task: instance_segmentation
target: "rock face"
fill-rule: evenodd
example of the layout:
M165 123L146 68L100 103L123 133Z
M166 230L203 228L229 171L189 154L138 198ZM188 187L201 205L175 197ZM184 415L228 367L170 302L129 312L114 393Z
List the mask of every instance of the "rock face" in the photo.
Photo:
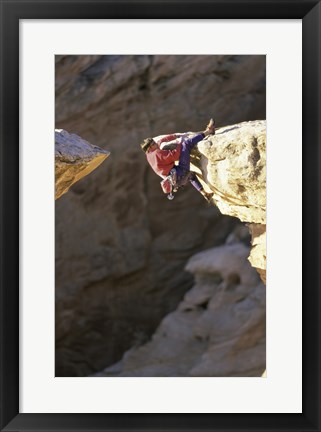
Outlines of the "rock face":
M75 134L70 134L64 130L55 130L55 197L56 199L68 191L73 184L91 172L96 168L109 156L109 152L92 145Z
M221 213L236 217L244 222L265 224L266 220L266 121L250 121L219 128L214 135L209 136L198 145L198 149L201 155L201 161L200 165L204 181L214 193L214 200Z
M266 280L266 158L266 121L250 121L219 128L214 135L209 136L198 144L198 150L194 156L194 170L199 176L206 190L214 191L214 200L221 213L236 217L242 221L248 223L252 237L252 247L249 259L253 267L257 269L263 281Z
M104 370L95 376L241 376L261 376L265 368L265 286L260 282L259 277L247 260L249 249L241 243L234 243L207 250L193 256L186 265L186 270L194 274L195 282L191 290L187 292L175 312L168 314L162 321L150 342L140 347L129 350L120 362Z
M184 270L187 261L198 252L221 245L235 228L244 225L235 217L223 216L217 208L208 206L200 195L190 186L179 192L171 203L160 189L160 180L149 167L139 145L144 138L177 131L202 130L212 115L220 125L265 118L265 56L180 56L56 56L56 127L67 130L112 153L104 170L105 163L71 187L69 191L56 201L56 376L85 376L101 370L121 359L125 351L148 340L166 314L175 310L185 294L193 285L193 276Z

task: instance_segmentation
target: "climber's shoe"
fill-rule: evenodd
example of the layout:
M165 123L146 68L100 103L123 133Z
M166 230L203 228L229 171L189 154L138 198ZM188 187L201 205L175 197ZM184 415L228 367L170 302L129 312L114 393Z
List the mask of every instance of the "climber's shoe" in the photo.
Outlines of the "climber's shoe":
M213 118L212 117L206 127L205 132L204 130L205 135L215 134L215 123Z
M206 192L203 190L200 191L203 196L208 203L211 203L212 201L212 200L214 193L210 193Z

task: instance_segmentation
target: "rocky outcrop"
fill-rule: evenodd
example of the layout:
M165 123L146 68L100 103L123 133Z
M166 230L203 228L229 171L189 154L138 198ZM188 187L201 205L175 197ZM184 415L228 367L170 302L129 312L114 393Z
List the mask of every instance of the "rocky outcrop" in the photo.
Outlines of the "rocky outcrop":
M109 156L110 152L104 150L92 145L75 134L70 134L64 130L55 130L55 197L56 199L60 197L69 190L70 187L79 180L87 175L95 169Z
M252 245L249 260L253 267L257 269L264 283L266 282L266 121L250 121L219 128L214 135L208 136L198 144L192 155L191 170L196 173L206 191L214 193L213 200L222 214L236 217L241 221L247 223L252 239ZM194 136L194 132L186 132L185 137Z
M252 247L249 259L251 263L258 271L265 283L266 261L266 121L250 121L219 128L214 135L209 136L198 144L198 152L195 152L193 160L194 170L198 175L206 190L214 192L214 202L222 214L236 217L242 221L248 223L252 237Z
M214 200L221 213L236 217L244 222L265 224L266 218L266 121L250 121L219 128L214 135L209 136L198 144L198 150L201 155L200 166L202 179L214 193Z
M126 353L121 362L105 369L95 376L255 376L261 376L265 368L265 286L260 282L259 277L247 260L249 249L239 242L207 250L193 256L186 265L186 270L192 273L195 279L194 286L185 295L184 299L175 311L167 315L162 321L149 343L137 348L133 348Z
M236 227L245 226L235 217L223 216L217 207L207 205L203 198L191 187L181 190L171 203L160 189L160 180L148 166L139 145L144 138L177 131L202 130L212 115L218 124L235 124L239 122L265 118L265 56L246 56L230 55L211 56L179 55L131 56L56 56L56 127L75 133L88 141L112 153L104 170L104 164L70 188L69 192L58 199L55 206L56 272L56 376L84 376L100 370L122 358L124 352L134 345L142 344L149 339L165 315L175 310L185 294L193 285L193 276L184 270L187 261L198 252L222 245Z

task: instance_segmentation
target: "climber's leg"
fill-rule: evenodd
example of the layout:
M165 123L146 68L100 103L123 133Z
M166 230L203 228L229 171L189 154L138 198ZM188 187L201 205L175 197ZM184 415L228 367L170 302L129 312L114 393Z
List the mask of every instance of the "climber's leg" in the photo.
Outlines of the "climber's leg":
M197 178L195 173L190 173L189 182L193 185L196 190L202 194L207 201L207 202L211 202L211 200L214 194L211 192L212 193L205 192L202 185Z
M204 134L200 133L191 138L189 138L183 141L182 146L179 162L179 166L184 170L189 171L190 167L190 154L192 150L196 145L199 142L204 139Z
M215 193L209 193L204 191L204 189L199 192L204 196L204 197L208 203L212 202L213 203L212 199L214 194Z
M195 147L198 142L204 139L204 134L200 133L191 138L189 138L183 141L180 155L178 167L179 167L179 171L186 172L188 172L190 168L190 153L194 147Z
M195 174L196 173L190 173L189 180L190 182L197 191L200 192L203 190L203 186L202 185L197 178Z

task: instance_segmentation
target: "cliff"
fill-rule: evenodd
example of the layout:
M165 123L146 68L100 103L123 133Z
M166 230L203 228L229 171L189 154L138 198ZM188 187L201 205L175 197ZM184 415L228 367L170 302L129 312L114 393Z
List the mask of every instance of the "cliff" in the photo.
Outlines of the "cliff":
M266 121L250 121L219 128L214 135L209 136L198 144L198 152L194 153L192 168L199 176L206 190L214 192L214 202L222 214L236 217L241 221L247 223L252 237L252 247L249 259L253 267L257 269L264 283L266 279Z
M264 284L266 280L266 120L257 120L217 128L215 135L210 135L198 143L191 156L191 170L195 172L207 192L213 192L213 202L222 214L238 218L241 222L246 222L252 238L252 246L249 258L250 263L256 268ZM193 132L188 132L186 136L192 136Z
M55 81L56 127L77 135L110 153L108 161L71 186L68 192L56 200L55 210L56 298L56 376L86 376L118 361L129 348L147 342L166 315L175 310L194 283L193 275L185 270L187 260L201 251L222 246L231 235L237 239L245 224L237 218L223 215L217 206L208 206L202 196L189 186L179 192L171 203L160 189L160 180L149 167L139 145L144 138L177 131L202 130L212 115L218 124L233 125L246 121L265 118L265 56L240 55L178 55L72 56L55 56L56 68ZM244 242L250 243L248 233Z

